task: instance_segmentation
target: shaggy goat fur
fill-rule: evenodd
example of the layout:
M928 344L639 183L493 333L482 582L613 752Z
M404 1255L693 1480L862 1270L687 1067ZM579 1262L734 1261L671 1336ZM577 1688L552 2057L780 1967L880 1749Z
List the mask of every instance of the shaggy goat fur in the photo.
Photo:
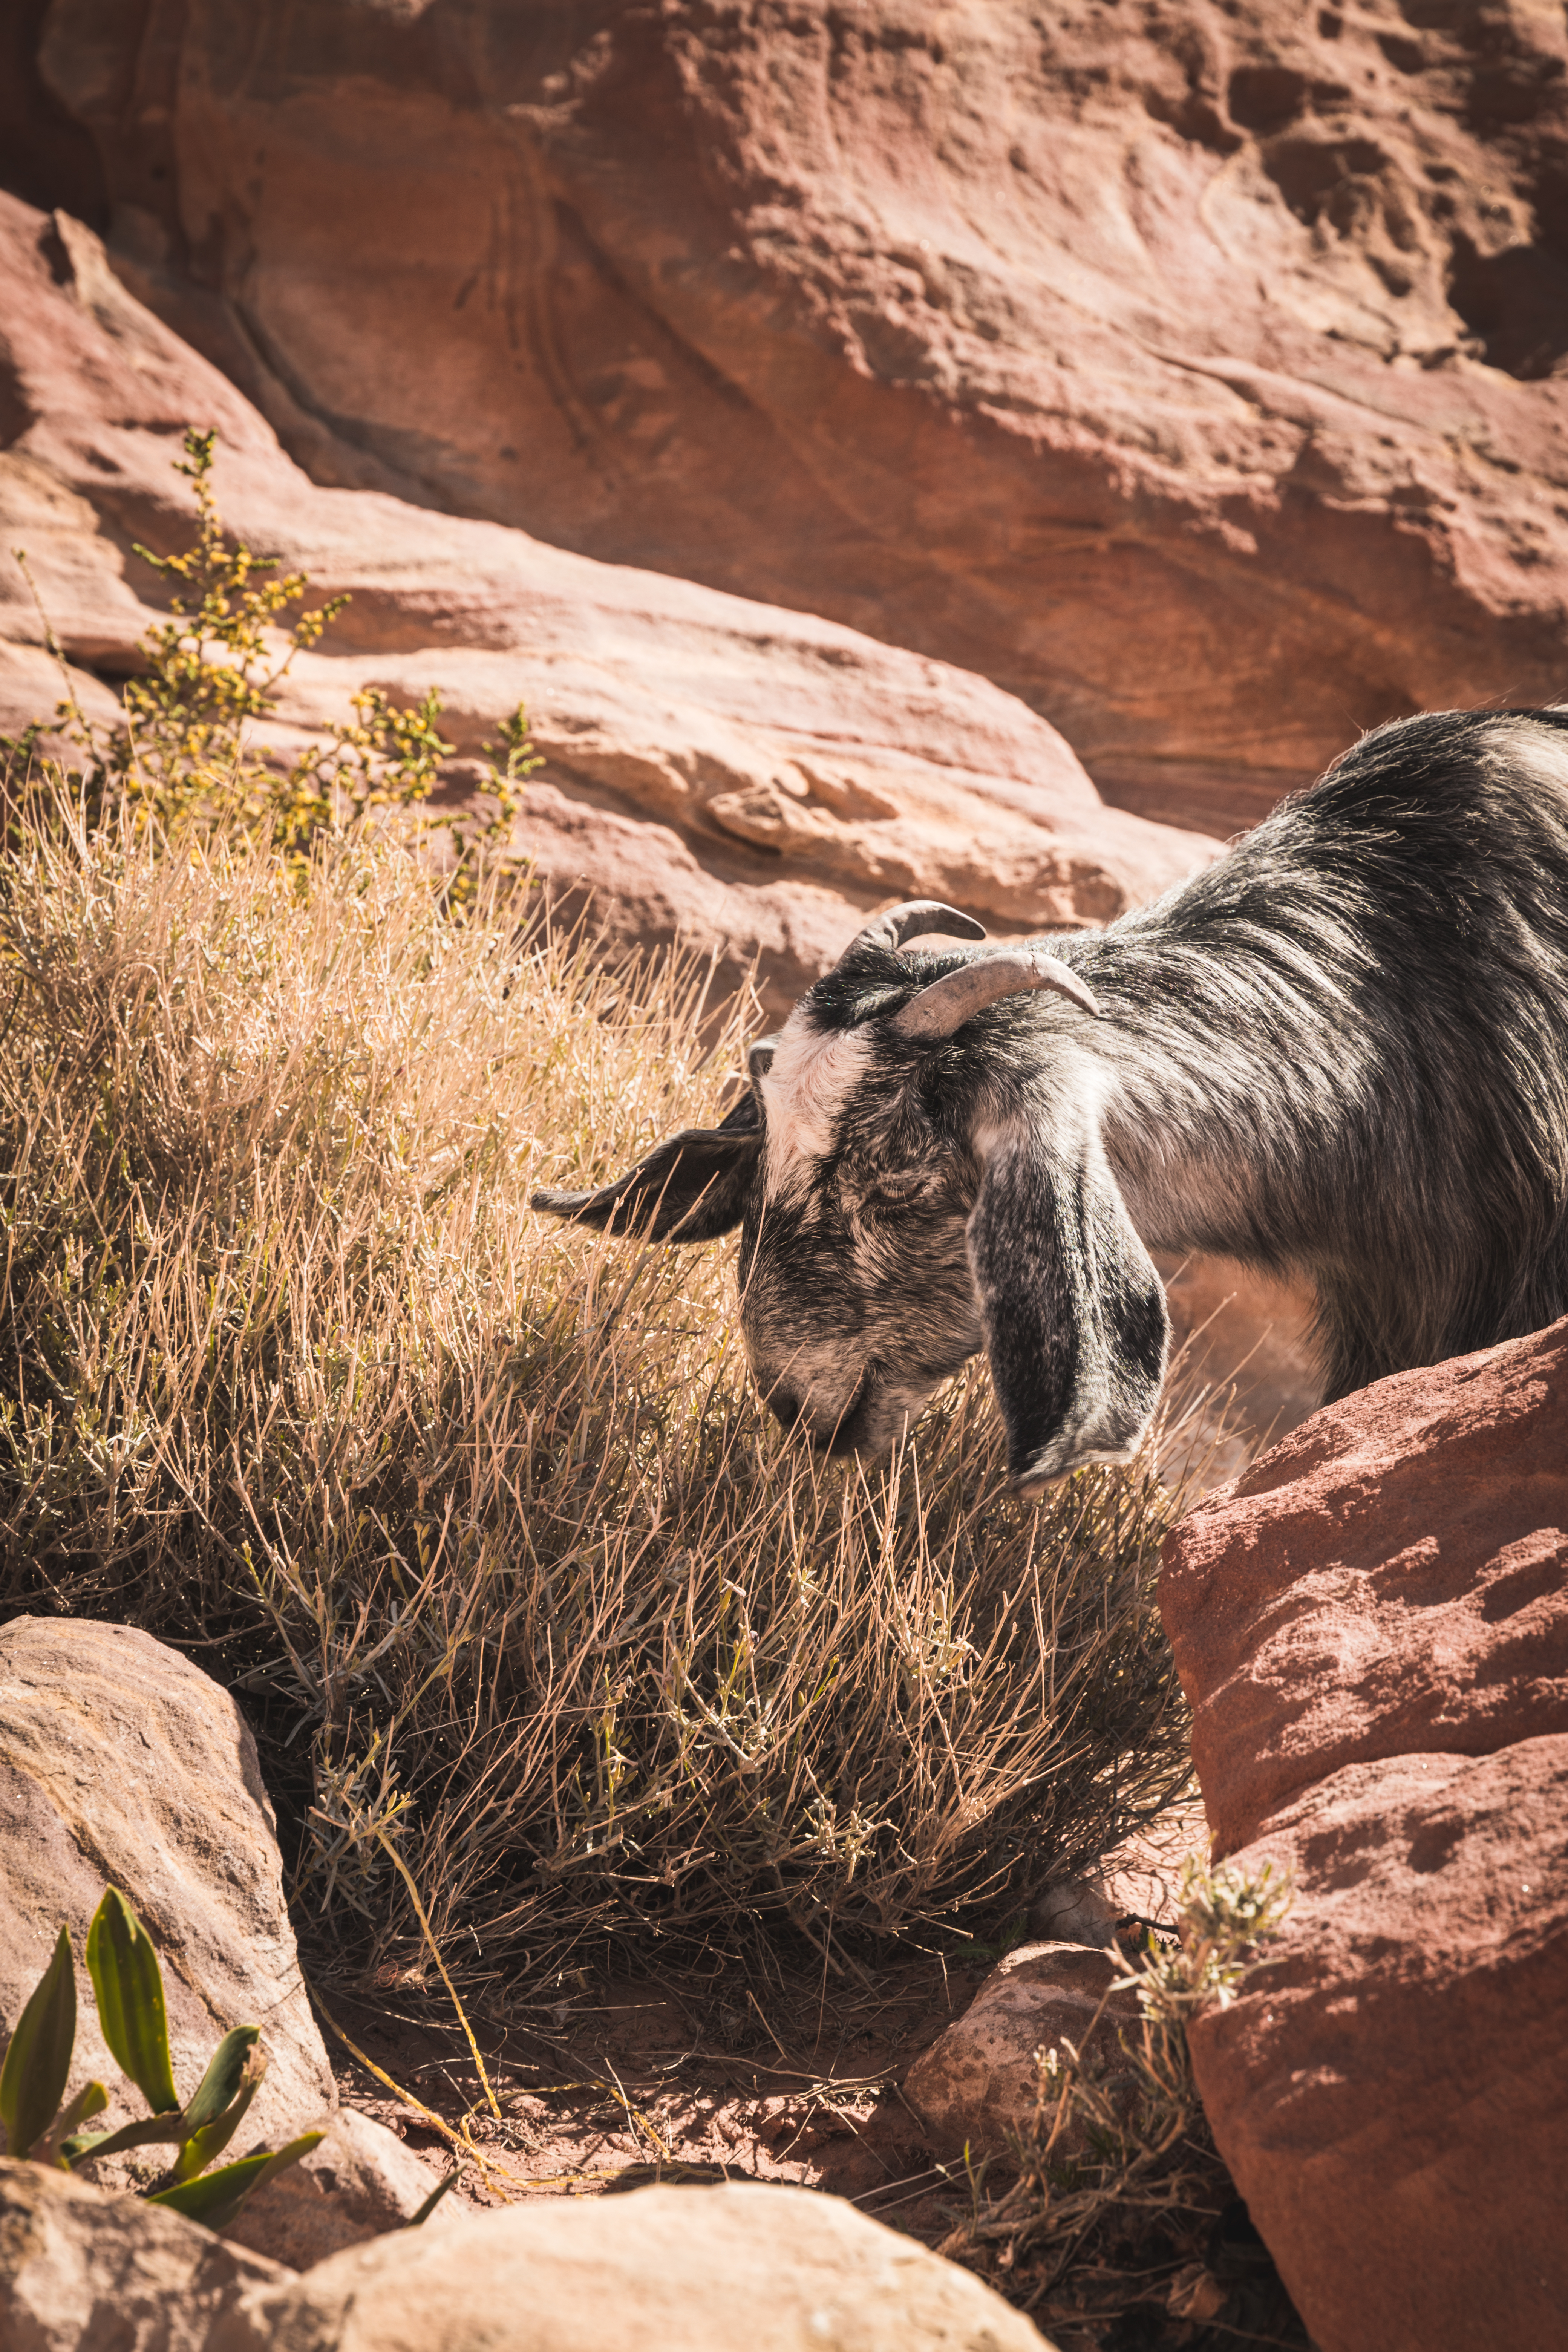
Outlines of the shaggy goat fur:
M900 1033L895 1018L914 994L977 951L890 949L870 928L798 1004L774 1047L753 1055L752 1090L719 1129L675 1137L619 1182L592 1193L540 1195L552 1212L655 1238L703 1239L742 1223L742 1324L753 1365L776 1410L837 1451L888 1444L937 1382L984 1343L1009 1434L1012 1475L1026 1492L1086 1460L1124 1458L1142 1440L1163 1377L1168 1323L1148 1248L1215 1254L1314 1286L1326 1396L1539 1328L1568 1310L1568 712L1429 715L1378 729L1205 872L1102 931L1053 936L1049 952L1094 993L1099 1018L1058 994L1007 994L935 1039Z

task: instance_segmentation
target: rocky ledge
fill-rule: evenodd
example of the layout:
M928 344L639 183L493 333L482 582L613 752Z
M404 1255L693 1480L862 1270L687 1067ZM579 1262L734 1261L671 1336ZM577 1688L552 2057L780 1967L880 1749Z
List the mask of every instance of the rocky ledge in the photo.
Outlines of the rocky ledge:
M216 484L226 520L247 544L310 575L312 603L344 593L353 599L317 649L294 660L269 736L287 751L350 716L350 694L374 686L403 704L440 690L452 795L471 792L498 721L524 698L547 767L530 785L518 837L563 918L581 913L619 948L683 942L715 960L718 989L736 987L757 958L768 1006L780 1013L836 958L871 905L931 895L965 907L1002 933L1102 921L1152 896L1217 854L1216 843L1107 807L1062 736L1022 702L979 677L815 618L548 546L515 529L444 515L373 489L321 488L289 458L252 404L125 290L95 236L64 214L44 215L0 196L0 730L51 714L61 691L29 584L11 551L22 546L88 714L112 722L143 631L162 614L161 583L134 545L164 554L191 543L193 505L171 463L187 425L219 432Z

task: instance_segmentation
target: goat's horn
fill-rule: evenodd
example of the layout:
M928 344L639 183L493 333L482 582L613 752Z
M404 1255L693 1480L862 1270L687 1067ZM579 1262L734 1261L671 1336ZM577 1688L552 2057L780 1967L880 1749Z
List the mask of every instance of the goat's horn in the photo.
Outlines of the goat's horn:
M1099 1015L1098 1001L1085 982L1065 962L1041 950L1005 950L974 958L921 990L893 1016L891 1025L902 1037L928 1043L949 1035L985 1007L1015 993L1045 990L1058 991L1090 1014Z
M960 938L982 940L986 936L984 926L962 912L939 901L908 901L884 912L861 929L844 951L841 962L861 948L875 947L893 953L910 939L936 931Z

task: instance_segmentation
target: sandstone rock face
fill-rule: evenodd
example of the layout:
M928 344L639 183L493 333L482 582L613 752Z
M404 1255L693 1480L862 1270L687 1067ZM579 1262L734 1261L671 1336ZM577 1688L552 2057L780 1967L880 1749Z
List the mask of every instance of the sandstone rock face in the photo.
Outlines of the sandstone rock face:
M442 2178L383 2125L350 2108L338 2107L319 2147L252 2195L238 2216L223 2232L228 2241L299 2271L410 2221ZM437 2231L446 2226L454 2210L445 2199L419 2227Z
M246 390L318 480L384 488L518 525L555 543L820 614L996 678L1058 724L1103 788L1128 804L1226 833L1320 767L1355 729L1414 709L1560 692L1568 403L1568 37L1560 11L1527 5L1285 8L1276 0L1085 1L1068 15L963 0L639 5L365 6L353 0L48 0L11 79L14 167L35 201L92 208L128 277Z
M974 2278L835 2198L793 2188L733 2183L711 2188L656 2187L593 2200L540 2202L456 2220L442 2234L400 2233L334 2258L295 2284L255 2291L228 2315L209 2338L210 2352L264 2352L264 2347L310 2347L310 2352L470 2352L477 2345L527 2344L531 2352L641 2352L661 2344L690 2352L796 2352L805 2346L842 2352L1037 2352L1044 2341L1030 2322Z
M115 2197L66 2174L0 2158L0 2341L9 2352L203 2352L216 2322L248 2290L281 2287L291 2276L282 2266L231 2246L195 2221L129 2197Z
M1230 1853L1249 1843L1280 1805L1340 1769L1415 1754L1489 1755L1519 1740L1568 1731L1568 1332L1559 1324L1548 1332L1384 1381L1317 1414L1176 1531L1167 1550L1161 1600L1194 1711L1193 1752L1217 1852Z
M21 1616L0 1630L0 2043L6 2040L46 1965L62 1922L69 1927L78 1964L78 2029L70 2087L100 2078L111 2095L105 2128L145 2114L140 2095L124 2081L102 2038L82 1954L87 1927L108 1883L130 1899L158 1951L164 1984L174 2076L182 2097L194 2094L218 2039L236 2023L258 2023L270 2065L233 2154L262 2142L279 2147L336 2106L336 2088L305 1992L285 1903L272 1809L260 1778L253 1738L234 1701L199 1669L142 1632L110 1623ZM166 2160L155 2148L105 2163L151 2173Z
M1035 2113L1037 2097L1037 2053L1068 2037L1080 2053L1114 2053L1118 2033L1138 2019L1136 1997L1130 1990L1110 1991L1121 1969L1116 1953L1083 1943L1060 1941L1024 1945L1005 1957L984 1980L970 2008L918 2058L905 2079L905 2095L930 2130L938 2154L957 2156L967 2143L973 2154L1005 2156L1008 2130L1022 2130Z
M1315 2341L1329 2352L1476 2352L1560 2336L1568 2291L1560 2147L1568 2063L1568 1321L1540 1334L1384 1381L1320 1413L1181 1526L1167 1546L1161 1601L1194 1719L1194 1752L1217 1850L1254 1872L1267 1861L1293 1871L1298 1892L1275 1964L1192 2031L1194 2068L1217 2142Z
M132 542L163 551L189 543L190 503L169 462L187 422L218 428L216 485L226 520L247 542L311 573L313 595L349 591L353 600L317 652L296 660L274 738L286 749L349 714L349 695L373 684L406 701L438 687L459 790L498 719L525 697L548 767L528 793L522 839L566 913L593 895L594 915L622 945L684 940L718 958L718 986L732 987L759 955L771 1009L781 1012L837 953L870 906L901 896L942 896L1005 932L1104 920L1208 861L1216 845L1107 808L1063 739L1022 703L977 677L815 619L548 548L515 530L426 511L375 490L320 489L288 458L251 404L124 291L89 231L0 197L0 728L50 711L59 695L30 593L9 550L23 545L82 693L109 708L103 679L128 675L160 590Z

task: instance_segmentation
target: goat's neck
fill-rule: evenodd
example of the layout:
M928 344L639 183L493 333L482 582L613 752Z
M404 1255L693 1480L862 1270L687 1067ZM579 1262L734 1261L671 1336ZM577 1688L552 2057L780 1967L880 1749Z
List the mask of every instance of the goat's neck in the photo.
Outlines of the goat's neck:
M1261 1048L1231 1030L1193 1020L1189 1008L1174 1018L1145 1004L1131 1017L1113 1011L1083 1057L1084 1077L1099 1100L1100 1139L1134 1226L1148 1247L1180 1253L1195 1252L1279 1265L1283 1242L1290 1258L1312 1255L1310 1169L1317 1138L1331 1126L1331 1106L1352 1079L1310 1035L1290 1042L1289 1089L1279 1086L1280 1040Z

